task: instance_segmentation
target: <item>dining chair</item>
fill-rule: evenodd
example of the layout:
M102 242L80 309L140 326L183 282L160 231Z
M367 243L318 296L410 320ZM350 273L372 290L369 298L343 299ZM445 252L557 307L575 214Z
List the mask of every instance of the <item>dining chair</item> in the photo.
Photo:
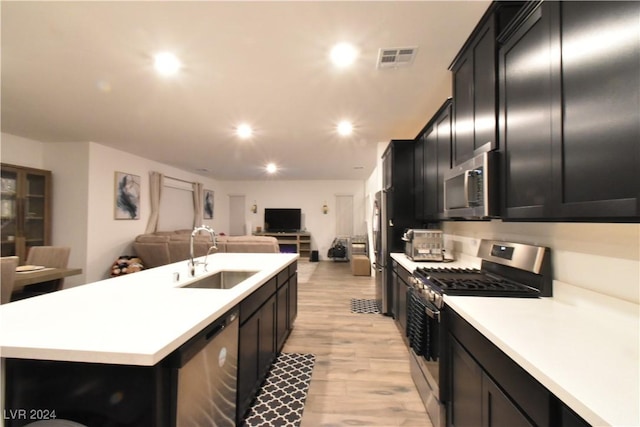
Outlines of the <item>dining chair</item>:
M25 264L28 265L34 265L55 268L67 268L70 254L70 247L52 246L34 246L29 249ZM35 290L41 292L47 292L56 291L62 289L64 279L58 279L50 282L29 286L30 290Z
M0 304L4 304L11 301L11 297L14 287L16 269L19 263L19 257L14 256L0 258L1 267L0 286L1 290L0 294Z

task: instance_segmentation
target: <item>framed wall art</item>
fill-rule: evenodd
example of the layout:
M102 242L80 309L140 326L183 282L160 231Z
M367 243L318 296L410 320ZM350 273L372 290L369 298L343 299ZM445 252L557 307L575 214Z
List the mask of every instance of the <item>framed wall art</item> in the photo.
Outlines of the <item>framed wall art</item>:
M213 219L214 211L214 191L210 190L203 190L203 219Z
M115 171L115 193L114 197L115 211L114 217L118 220L136 220L140 218L140 177L132 174Z

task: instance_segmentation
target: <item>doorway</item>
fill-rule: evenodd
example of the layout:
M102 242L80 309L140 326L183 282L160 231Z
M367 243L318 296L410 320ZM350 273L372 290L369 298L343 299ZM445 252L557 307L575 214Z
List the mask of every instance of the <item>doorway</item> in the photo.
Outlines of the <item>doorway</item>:
M246 230L245 201L245 195L229 195L229 216L230 228L229 232L230 236L238 236L247 235L251 230Z

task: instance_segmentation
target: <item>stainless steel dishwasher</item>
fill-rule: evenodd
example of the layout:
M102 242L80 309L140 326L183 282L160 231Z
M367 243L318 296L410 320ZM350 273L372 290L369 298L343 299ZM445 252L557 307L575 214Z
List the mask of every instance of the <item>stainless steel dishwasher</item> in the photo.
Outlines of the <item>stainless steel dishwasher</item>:
M235 426L238 358L238 337L239 327L238 312L235 308L207 327L174 352L172 364L173 368L172 379L175 406L173 412L176 427Z

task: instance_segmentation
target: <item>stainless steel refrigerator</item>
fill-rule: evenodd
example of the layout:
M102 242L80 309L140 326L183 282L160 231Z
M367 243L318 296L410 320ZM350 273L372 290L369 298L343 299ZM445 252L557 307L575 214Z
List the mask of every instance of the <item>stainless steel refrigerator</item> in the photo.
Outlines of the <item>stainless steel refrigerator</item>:
M379 190L375 195L372 223L374 254L375 283L376 287L376 301L380 311L385 315L389 309L389 300L387 292L387 281L386 277L387 273L387 268L386 233L383 232L383 224L386 224L386 219L384 217L383 201L384 193Z

